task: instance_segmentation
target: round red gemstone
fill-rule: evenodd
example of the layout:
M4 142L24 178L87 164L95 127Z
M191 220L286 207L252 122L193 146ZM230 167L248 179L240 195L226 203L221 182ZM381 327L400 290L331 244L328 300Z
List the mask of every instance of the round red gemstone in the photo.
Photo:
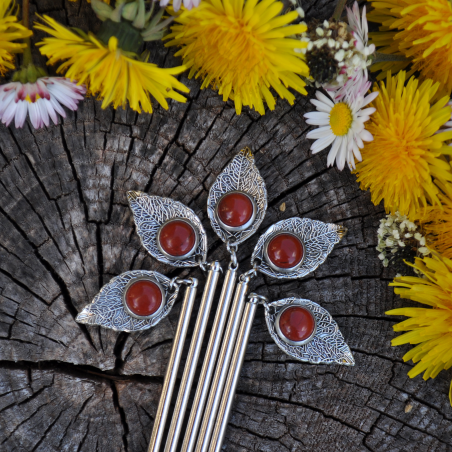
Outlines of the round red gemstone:
M161 248L168 254L175 257L183 256L189 253L194 248L196 241L196 236L194 228L186 222L179 220L175 220L165 224L160 231L159 240Z
M131 285L127 290L125 298L127 306L131 312L139 316L148 316L154 314L161 306L163 297L160 289L158 285L151 281L143 280L139 280Z
M218 210L217 210L219 219L227 226L232 227L240 227L246 224L252 217L254 211L253 204L249 197L242 193L231 193L222 197L218 205Z
M272 238L269 243L267 249L267 254L270 261L276 266L280 268L287 269L293 268L300 263L303 257L304 251L303 245L300 239L291 234L285 233L281 233Z
M294 342L298 342L306 340L313 334L315 327L315 321L313 315L305 308L298 306L294 306L286 309L281 315L279 321L279 327L283 335L288 339Z

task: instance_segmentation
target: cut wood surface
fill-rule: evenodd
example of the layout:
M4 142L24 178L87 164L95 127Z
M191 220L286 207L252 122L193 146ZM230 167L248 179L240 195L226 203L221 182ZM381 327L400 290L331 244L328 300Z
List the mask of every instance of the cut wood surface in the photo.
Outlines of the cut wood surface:
M385 210L371 203L369 194L360 190L354 175L326 167L326 151L312 156L303 114L313 109L308 97L298 96L293 107L279 99L276 110L261 116L247 109L238 117L233 106L209 89L200 91L199 81L180 78L191 90L187 104L171 102L168 112L156 106L153 114L138 114L129 109L100 109L100 102L88 97L75 114L70 112L60 125L37 131L27 124L22 129L0 126L0 451L146 452L182 298L180 296L170 316L150 331L128 334L75 323L76 315L112 277L132 269L157 270L170 276L190 275L206 281L200 269L182 272L154 261L141 246L126 199L126 190L139 190L176 199L190 206L201 218L209 238L209 259L219 259L225 268L229 259L224 246L212 231L206 212L207 193L216 177L239 150L249 145L268 187L269 210L259 232L238 249L241 271L248 270L251 253L260 233L277 220L297 216L344 224L350 232L318 270L299 281L282 282L260 277L255 280L253 289L275 301L294 294L321 304L332 313L354 355L356 367L309 365L290 359L277 348L267 331L262 308L255 319L223 450L232 452L347 451L452 451L452 410L447 399L451 372L442 372L435 380L409 379L407 373L412 365L401 360L408 347L391 348L395 319L385 316L384 311L408 304L394 295L388 284L394 274L383 269L375 251L377 225ZM72 26L96 29L99 25L86 1L41 0L31 5L33 12L44 13ZM327 18L334 10L334 2L308 0L302 3L310 17ZM152 61L167 68L181 63L162 44L151 44Z

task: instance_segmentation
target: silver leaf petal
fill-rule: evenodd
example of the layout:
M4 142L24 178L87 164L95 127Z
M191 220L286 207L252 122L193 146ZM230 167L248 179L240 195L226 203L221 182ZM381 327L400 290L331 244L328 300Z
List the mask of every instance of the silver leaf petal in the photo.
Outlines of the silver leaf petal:
M341 226L329 223L325 223L312 219L295 217L289 219L283 220L270 227L260 238L254 249L251 259L252 266L257 259L259 261L258 270L266 275L280 279L291 279L300 278L315 270L319 265L323 263L333 248L341 239L345 235L346 229ZM304 259L302 265L294 271L289 273L280 272L269 266L264 257L264 250L267 239L273 234L279 232L290 232L294 233L300 237L304 244Z
M258 170L254 162L254 156L250 150L246 148L236 155L232 161L217 178L215 182L210 189L207 206L207 211L213 228L215 232L224 242L228 242L232 245L238 245L254 234L264 219L267 207L267 194L265 183ZM244 230L238 231L227 231L220 226L215 216L215 208L220 198L227 193L237 191L245 192L254 199L257 209L256 216L252 224Z
M171 293L169 290L170 279L157 272L140 270L136 270L123 273L113 279L103 287L93 300L91 304L87 305L76 317L76 322L91 325L98 325L118 331L123 331L128 332L145 330L155 325L168 315L178 295L178 285ZM155 279L162 286L165 291L165 305L161 312L154 318L142 320L131 317L125 310L123 306L122 297L125 288L129 280L143 276Z
M204 229L199 219L192 209L177 201L167 198L149 195L145 193L136 191L128 191L128 197L129 203L132 210L137 228L137 232L143 245L152 256L161 262L165 263L178 267L191 267L200 265L195 256L199 256L204 263L207 255L207 237ZM197 229L199 240L198 246L193 256L183 260L170 260L160 251L157 245L157 234L160 227L164 222L174 218L180 218L189 220Z
M266 321L270 334L280 349L289 355L297 359L314 364L332 364L336 363L342 365L353 366L355 362L349 347L345 342L336 322L332 318L329 312L316 303L309 300L291 297L271 303L266 306ZM290 305L297 305L305 307L312 312L316 320L316 331L312 340L303 345L292 345L285 342L280 338L276 331L275 326L276 318L280 310Z

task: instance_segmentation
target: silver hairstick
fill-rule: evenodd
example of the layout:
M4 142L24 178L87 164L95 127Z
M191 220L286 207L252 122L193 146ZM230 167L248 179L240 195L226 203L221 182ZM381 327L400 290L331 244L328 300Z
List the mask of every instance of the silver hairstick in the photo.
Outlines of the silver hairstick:
M265 217L267 206L267 194L265 183L256 166L252 152L247 148L238 153L217 178L209 192L207 211L213 229L223 242L225 242L231 258L224 282L205 355L181 449L177 449L183 418L171 424L165 452L184 452L193 450L201 423L205 406L207 411L212 411L212 395L218 392L222 387L219 377L215 372L215 363L217 369L227 360L226 339L222 343L223 332L225 338L230 338L234 327L234 316L229 313L236 283L238 268L236 253L237 246L256 232ZM236 300L234 299L231 313L236 311Z
M85 307L77 317L78 322L101 326L117 330L130 332L150 328L167 316L175 301L181 284L188 284L184 299L165 377L162 392L152 433L150 448L158 450L163 438L165 424L169 411L197 289L198 282L195 278L170 280L160 273L140 270L126 272L114 278L102 288L91 304ZM150 254L161 262L178 267L191 267L199 265L203 269L208 268L207 279L193 333L182 378L180 383L175 412L183 416L188 402L188 396L192 386L210 311L221 269L218 262L206 263L207 247L206 233L199 219L193 211L181 203L170 199L145 194L141 192L131 191L127 195L142 244Z
M234 396L237 383L257 305L262 302L266 308L266 318L270 334L281 349L295 358L312 363L334 363L353 365L354 361L350 351L336 325L327 311L309 300L295 299L288 299L269 304L264 297L254 294L246 301L249 282L259 272L281 279L295 279L306 275L322 264L335 245L346 234L346 228L309 219L291 218L277 223L269 228L260 238L253 253L251 260L253 268L241 276L238 284L227 330L220 355L223 359L218 362L212 389L202 423L196 447L196 452L218 452L221 448Z

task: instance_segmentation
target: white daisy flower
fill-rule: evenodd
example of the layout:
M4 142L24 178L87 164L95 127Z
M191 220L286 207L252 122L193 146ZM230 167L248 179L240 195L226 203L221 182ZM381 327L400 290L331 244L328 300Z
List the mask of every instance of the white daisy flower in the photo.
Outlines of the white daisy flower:
M58 114L65 118L66 114L62 105L74 111L78 108L78 103L86 92L85 86L80 86L66 78L62 77L41 77L34 83L29 83L13 82L0 86L0 120L8 127L14 118L16 128L22 127L28 114L33 127L37 129L50 124L49 117L53 120L54 124L58 124Z
M354 44L356 49L360 52L366 55L372 54L375 50L375 44L368 45L368 24L366 16L366 8L364 5L362 12L362 20L360 21L359 7L356 1L353 5L352 9L347 7L347 13L348 23L351 29L351 32L356 41Z
M376 110L375 108L362 109L377 97L378 91L364 96L370 86L370 82L365 82L356 87L358 95L347 95L340 101L336 101L319 91L316 92L316 99L310 101L316 106L317 111L304 114L307 124L320 126L318 128L309 132L306 138L316 139L311 148L314 154L332 145L327 158L327 165L332 166L335 160L339 170L343 170L346 161L350 169L355 169L355 159L362 161L361 153L359 149L364 147L363 141L373 141L373 135L365 129L364 124Z
M351 9L347 7L348 24L352 35L354 39L353 44L355 51L351 57L347 61L336 80L336 83L324 87L325 89L334 90L336 91L334 95L335 100L341 100L347 95L353 94L356 90L356 86L362 86L368 79L367 67L373 62L368 56L375 52L375 44L368 45L368 24L366 16L366 7L364 6L362 12L362 17L360 17L359 7L356 1Z

